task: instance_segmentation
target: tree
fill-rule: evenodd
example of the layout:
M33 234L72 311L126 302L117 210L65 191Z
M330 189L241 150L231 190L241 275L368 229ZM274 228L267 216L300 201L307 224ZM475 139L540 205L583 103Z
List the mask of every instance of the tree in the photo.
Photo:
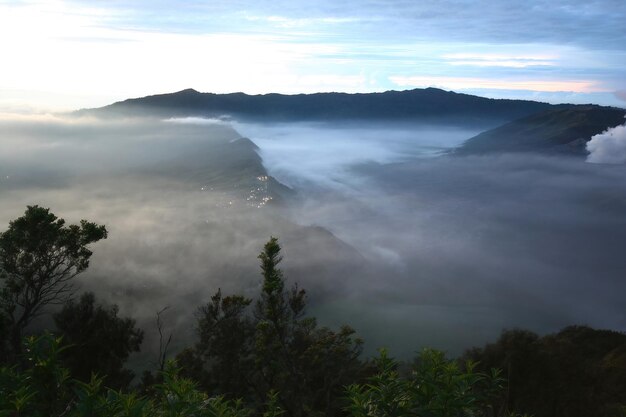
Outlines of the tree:
M79 225L66 226L64 220L56 217L49 209L36 206L28 206L23 216L10 222L7 230L0 234L0 281L3 285L0 290L0 307L10 332L10 345L14 355L21 351L20 346L24 329L40 314L45 306L52 304L62 304L73 292L72 279L87 268L92 253L87 246L107 237L106 227L82 219Z
M195 374L204 389L213 394L220 394L232 399L239 398L251 399L252 395L250 383L250 372L253 366L252 356L253 352L254 323L245 311L252 301L242 296L237 295L223 297L220 289L211 298L210 302L198 309L198 328L199 342L195 350L186 350L179 357L185 364L184 368ZM210 372L203 372L199 374L197 367L192 366L194 361L205 361L211 363Z
M554 334L549 334L541 337L531 332L517 329L504 331L496 342L466 352L465 357L478 362L477 368L481 370L491 367L497 367L503 370L503 375L508 381L507 393L501 400L505 409L531 414L537 417L582 417L587 416L604 417L622 415L626 407L626 334L608 330L598 330L583 326L569 326Z
M224 394L229 398L240 397L249 402L259 413L265 408L267 399L271 397L274 410L282 410L284 417L331 416L340 415L345 386L358 380L363 368L359 358L363 344L350 327L344 326L336 332L324 327L318 327L315 319L305 315L306 293L296 285L286 291L283 274L278 266L282 259L277 238L271 238L265 245L259 256L263 278L262 291L252 314L248 311L252 300L238 295L224 297L219 289L209 303L199 309L198 322L199 342L194 349L186 349L177 358L184 374L200 380L202 386L212 394Z
M294 284L290 290L286 290L282 271L277 267L282 260L281 248L276 238L272 237L265 245L259 256L263 278L262 293L256 305L255 315L256 321L255 342L256 386L262 388L263 395L267 396L271 391L277 391L280 405L287 415L296 417L315 415L333 416L340 412L339 400L343 395L343 387L357 379L362 368L359 358L362 348L362 340L356 337L353 329L348 326L343 326L338 333L324 327L318 327L315 318L306 316L306 292Z
M290 415L297 416L303 415L307 404L303 399L307 383L299 358L305 350L310 341L309 339L316 325L314 318L305 318L306 292L295 285L288 293L284 288L283 272L277 266L282 261L281 248L276 238L272 237L265 245L259 256L263 278L261 298L257 303L255 315L257 319L255 343L256 363L261 379L256 384L265 387L266 391L275 390L279 392L279 400Z
M123 367L130 353L139 351L143 336L143 330L135 328L135 319L118 317L118 307L114 305L108 308L96 304L94 293L84 293L78 302L70 301L65 304L62 310L53 315L56 326L63 337L64 343L69 345L61 356L65 365L70 371L73 377L87 383L95 373L101 376L108 387L116 389L127 387L134 376L132 372Z

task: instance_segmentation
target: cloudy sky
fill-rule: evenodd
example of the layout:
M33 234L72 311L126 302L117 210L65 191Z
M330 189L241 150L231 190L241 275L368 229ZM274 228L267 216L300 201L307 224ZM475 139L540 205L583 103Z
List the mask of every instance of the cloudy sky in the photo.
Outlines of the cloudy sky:
M626 3L622 0L577 1L539 0L513 1L477 0L348 0L340 3L335 0L238 0L188 1L137 0L132 2L84 0L78 1L0 1L0 112L33 112L98 106L126 98L193 88L203 92L306 93L321 91L367 92L430 86L491 97L525 98L554 102L589 102L626 107Z

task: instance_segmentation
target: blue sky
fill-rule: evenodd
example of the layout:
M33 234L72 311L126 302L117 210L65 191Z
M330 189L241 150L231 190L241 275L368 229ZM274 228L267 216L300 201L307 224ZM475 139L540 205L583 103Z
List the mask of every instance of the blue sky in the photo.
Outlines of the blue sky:
M626 0L588 1L455 1L451 0L429 1L378 0L362 1L237 0L227 1L0 1L0 111L29 112L99 106L130 97L194 88L204 92L303 93L322 91L367 92L430 86L496 98L523 98L553 102L593 103L626 106Z

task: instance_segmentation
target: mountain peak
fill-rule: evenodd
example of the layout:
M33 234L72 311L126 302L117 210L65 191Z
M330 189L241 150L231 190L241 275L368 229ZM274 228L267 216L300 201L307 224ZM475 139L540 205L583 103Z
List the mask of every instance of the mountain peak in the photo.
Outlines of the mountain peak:
M191 95L202 94L196 90L192 88L188 88L183 90L182 90L175 93L174 94L180 95L184 94L187 95Z

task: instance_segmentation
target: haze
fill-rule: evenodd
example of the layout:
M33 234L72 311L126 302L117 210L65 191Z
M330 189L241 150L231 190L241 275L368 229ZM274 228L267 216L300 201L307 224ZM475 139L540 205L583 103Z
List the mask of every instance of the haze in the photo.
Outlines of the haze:
M0 0L0 232L29 205L48 207L71 224L84 218L108 226L110 237L94 245L91 266L77 281L81 291L94 291L100 300L119 305L121 315L134 317L147 335L134 369L146 368L158 346L154 314L168 305L165 330L174 332L173 352L194 343L194 313L216 290L256 297L261 283L257 255L270 236L277 236L283 248L285 277L308 290L310 311L323 325L351 324L366 341L366 355L385 345L396 358L411 358L421 346L440 348L454 354L492 340L505 328L522 327L544 334L576 323L626 332L626 262L626 124L620 125L626 98L626 4L623 0L566 0L316 1L282 0L105 2L90 0ZM484 154L450 152L470 138L504 124L506 135L491 137ZM522 120L537 110L541 124L512 132L506 123ZM355 112L343 95L303 96L323 92L359 93ZM510 150L536 134L523 154ZM573 108L546 104L594 104ZM553 132L562 143L543 140ZM504 152L488 152L496 141ZM396 94L393 90L428 89ZM569 114L554 116L556 107ZM126 100L158 94L146 100Z
M478 132L437 126L369 124L259 124L198 119L167 120L151 119L100 120L65 117L26 118L0 120L0 224L19 216L27 204L41 204L72 223L84 218L108 225L111 237L95 246L91 268L80 279L82 290L92 290L108 302L120 304L122 314L132 315L148 332L145 351L155 348L153 323L155 311L170 305L167 327L174 331L178 348L193 341L193 312L217 289L254 296L259 288L258 252L270 235L279 236L284 248L286 277L309 290L311 312L327 325L352 324L366 340L368 353L385 344L398 356L408 358L421 346L435 346L456 354L466 347L491 340L505 327L520 326L544 333L574 323L624 330L626 325L621 295L626 288L621 250L625 245L626 166L589 164L570 158L517 155L450 157L443 152ZM241 135L252 139L268 173L293 190L279 189L283 203L265 205L256 185L256 151ZM216 161L243 161L254 169L247 173Z

